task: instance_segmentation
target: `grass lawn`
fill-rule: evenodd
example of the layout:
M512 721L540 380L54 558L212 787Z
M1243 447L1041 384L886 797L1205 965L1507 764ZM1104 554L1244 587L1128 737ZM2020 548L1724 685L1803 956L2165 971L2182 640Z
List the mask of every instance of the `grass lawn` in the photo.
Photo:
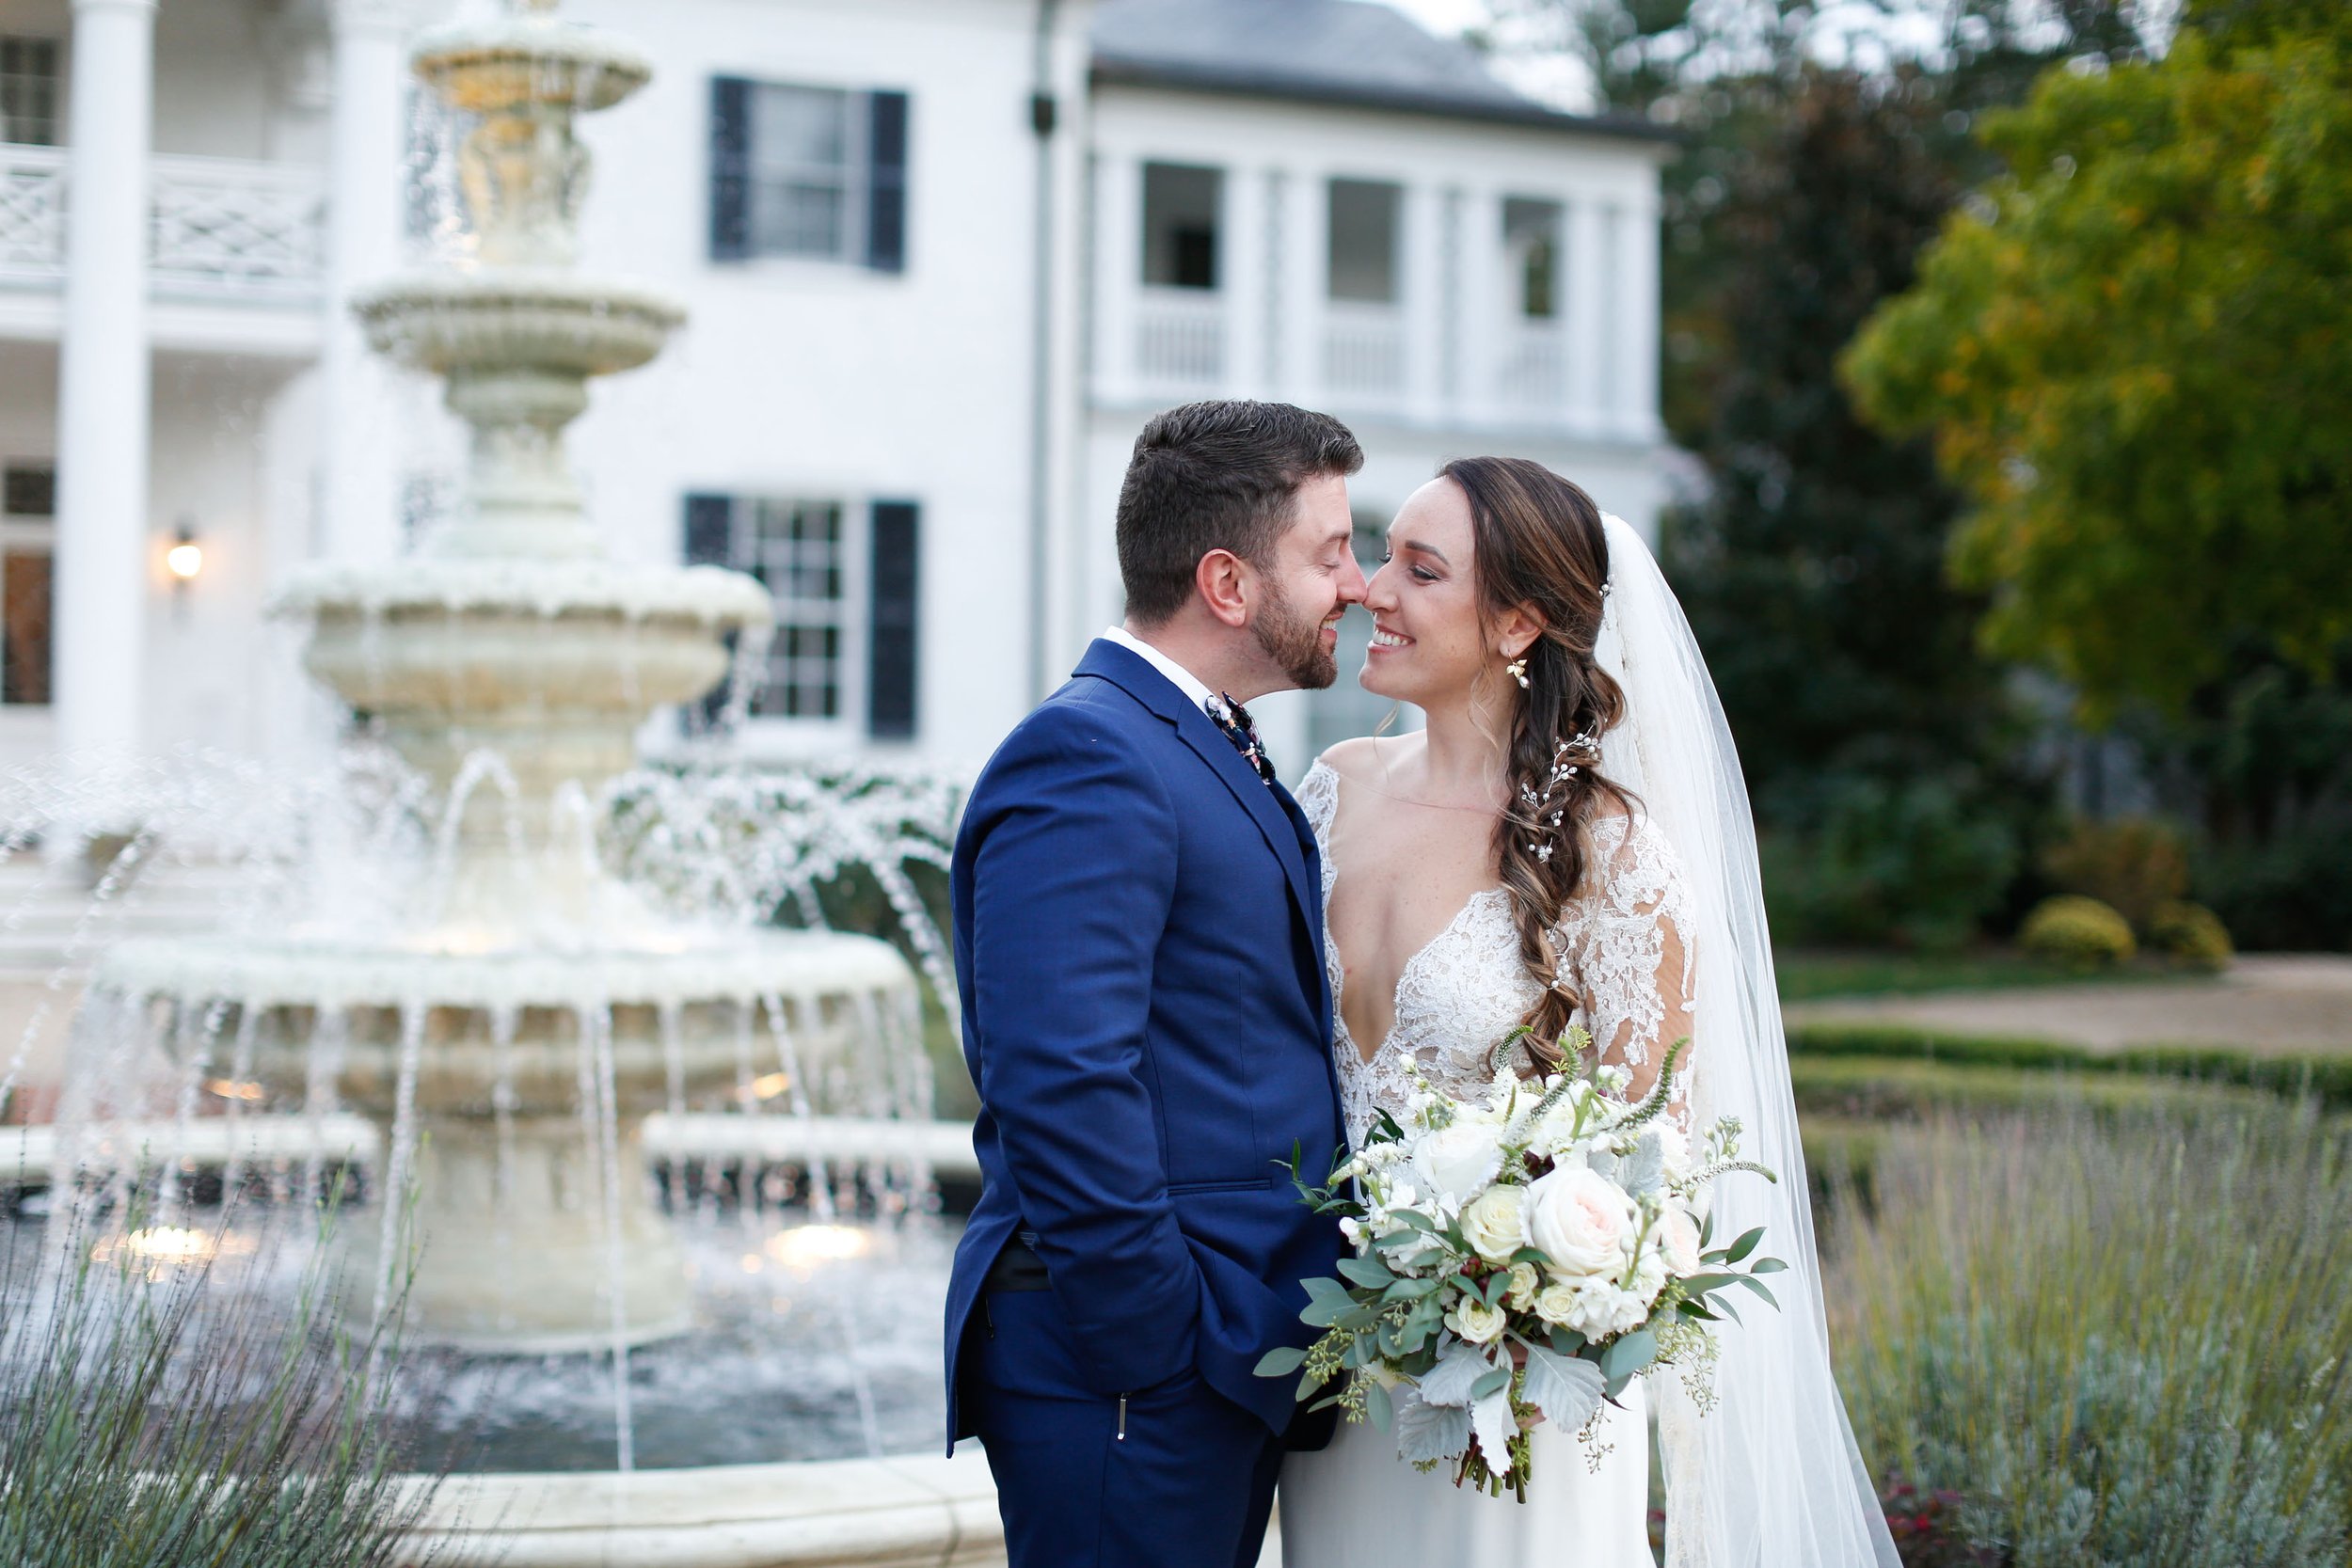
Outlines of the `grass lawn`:
M2127 983L2156 980L2179 983L2200 977L2147 958L2122 969L2089 973L2040 961L2008 949L1979 948L1952 954L1916 954L1877 951L1788 950L1777 955L1777 981L1782 1001L1792 1002L1844 996L1917 994L2060 984Z

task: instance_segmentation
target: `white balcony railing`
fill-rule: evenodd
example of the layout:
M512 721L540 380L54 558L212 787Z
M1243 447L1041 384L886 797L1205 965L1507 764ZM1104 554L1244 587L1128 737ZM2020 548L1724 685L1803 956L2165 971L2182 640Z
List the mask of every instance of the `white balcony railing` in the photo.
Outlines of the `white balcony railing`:
M158 155L151 161L151 203L148 258L154 293L174 296L302 303L316 297L323 275L324 186L319 175L307 169L254 161ZM0 281L54 286L65 276L70 153L61 149L0 144Z
M1206 388L1217 387L1224 378L1225 313L1221 297L1212 291L1145 286L1140 293L1136 315L1136 369L1138 379L1154 385Z
M1506 334L1499 361L1496 390L1500 401L1517 412L1533 415L1557 415L1565 406L1567 355L1564 337L1556 326L1519 325Z
M1323 377L1327 393L1339 399L1388 399L1402 393L1405 380L1405 329L1401 311L1394 307L1333 301L1328 304L1323 342Z
M0 144L0 277L41 281L61 277L63 267L66 152L57 149Z

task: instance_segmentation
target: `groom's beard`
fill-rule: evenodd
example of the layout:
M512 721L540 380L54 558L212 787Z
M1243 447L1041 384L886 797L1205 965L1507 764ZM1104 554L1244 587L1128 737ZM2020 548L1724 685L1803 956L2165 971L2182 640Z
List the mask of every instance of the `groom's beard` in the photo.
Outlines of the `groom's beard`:
M1322 622L1298 616L1283 591L1270 578L1266 579L1267 595L1263 612L1253 621L1251 630L1260 646L1298 689L1324 689L1333 685L1338 674L1335 654L1322 645Z

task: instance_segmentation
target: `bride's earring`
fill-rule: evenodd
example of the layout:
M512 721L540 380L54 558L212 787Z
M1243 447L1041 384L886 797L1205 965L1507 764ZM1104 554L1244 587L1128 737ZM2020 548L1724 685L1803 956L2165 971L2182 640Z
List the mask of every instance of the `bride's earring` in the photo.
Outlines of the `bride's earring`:
M1531 682L1526 671L1526 660L1523 656L1508 662L1505 667L1506 671L1517 682L1523 690L1531 688Z

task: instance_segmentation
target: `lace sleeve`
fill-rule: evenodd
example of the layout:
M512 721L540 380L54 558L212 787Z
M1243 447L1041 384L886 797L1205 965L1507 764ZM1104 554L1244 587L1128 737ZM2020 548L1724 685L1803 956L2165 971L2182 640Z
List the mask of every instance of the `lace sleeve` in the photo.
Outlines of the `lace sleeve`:
M1628 1067L1633 1075L1630 1092L1638 1098L1654 1085L1667 1047L1692 1032L1696 982L1689 889L1673 846L1649 820L1606 817L1595 826L1593 892L1581 901L1563 932L1561 975L1581 997L1586 1022L1604 1061ZM1686 1095L1677 1092L1677 1108L1686 1105Z
M1319 760L1311 767L1295 790L1295 798L1321 847L1327 852L1331 828L1336 810L1338 776L1329 766Z

